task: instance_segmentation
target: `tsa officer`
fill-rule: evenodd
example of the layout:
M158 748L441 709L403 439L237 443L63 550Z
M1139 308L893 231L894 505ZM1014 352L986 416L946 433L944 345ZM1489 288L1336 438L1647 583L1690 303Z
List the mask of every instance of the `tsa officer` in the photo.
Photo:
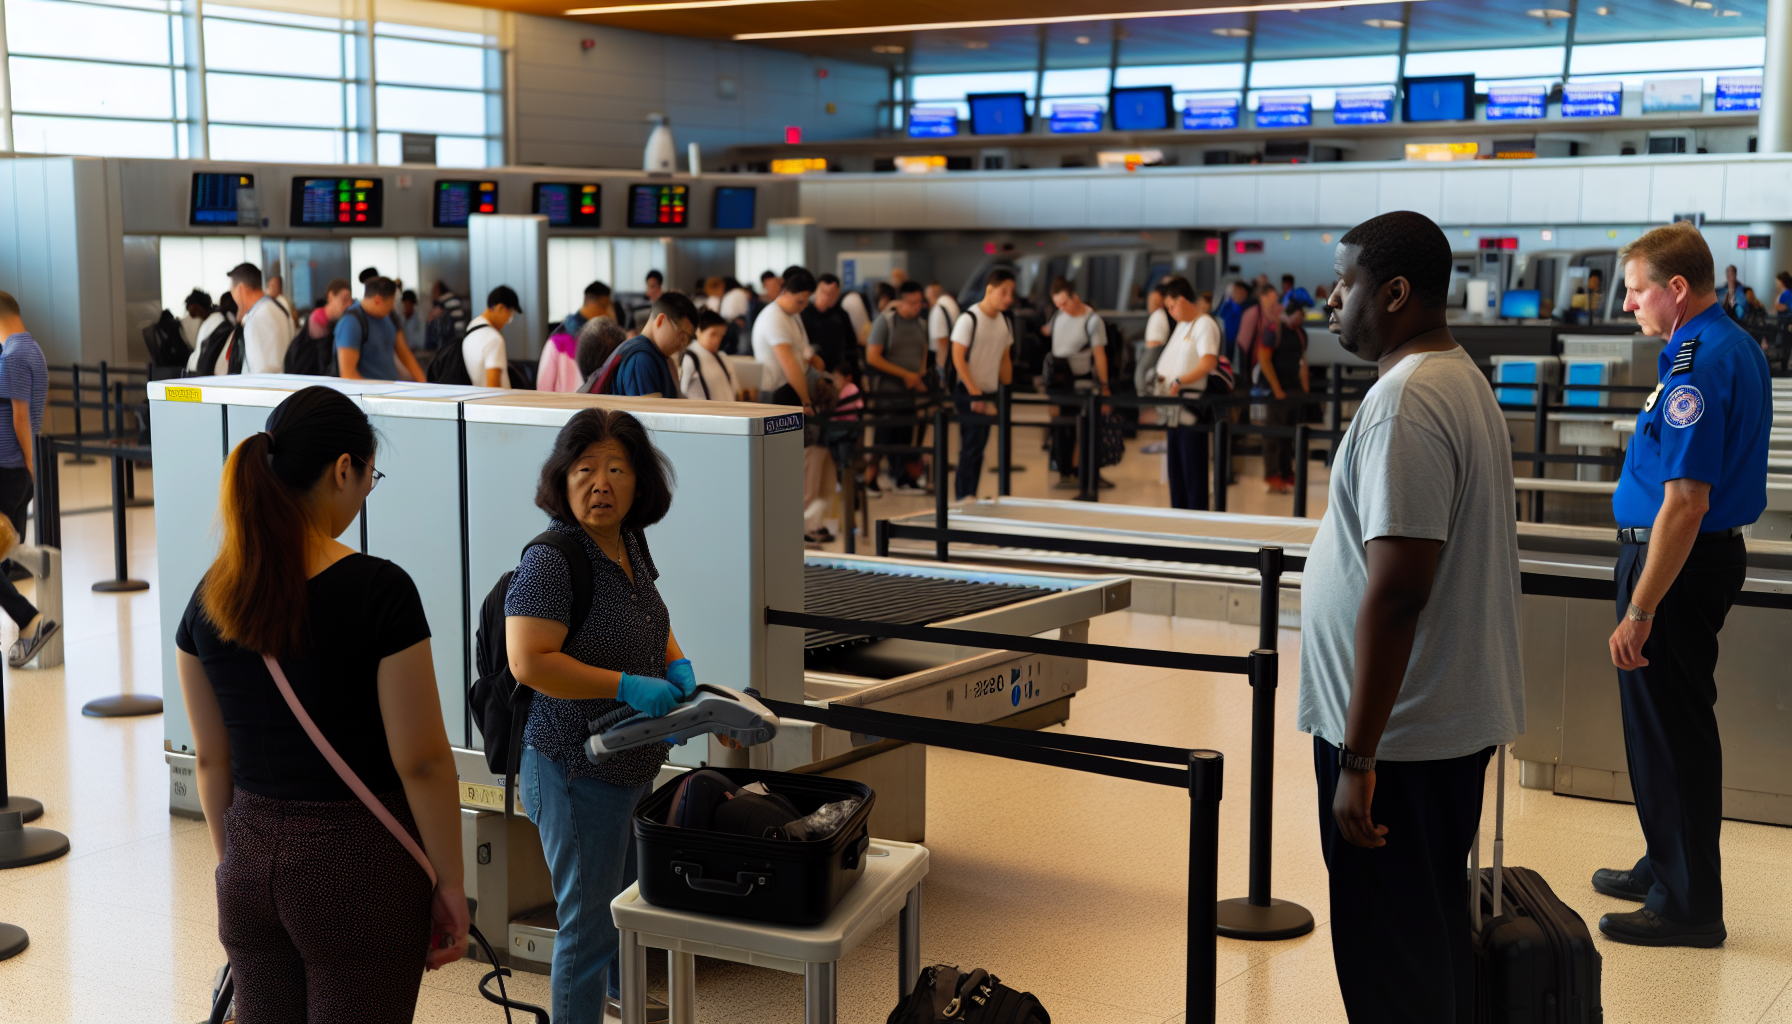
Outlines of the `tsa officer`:
M1722 807L1722 754L1714 708L1718 634L1745 578L1744 528L1764 511L1771 401L1769 370L1759 346L1723 311L1714 288L1713 257L1698 230L1683 222L1649 231L1620 252L1627 292L1624 309L1634 312L1644 333L1668 339L1659 361L1660 383L1645 401L1613 501L1622 549L1616 570L1618 624L1608 643L1619 677L1627 762L1646 851L1632 868L1596 870L1592 885L1603 894L1643 903L1638 911L1603 915L1599 929L1612 940L1640 945L1713 947L1725 941L1718 841Z

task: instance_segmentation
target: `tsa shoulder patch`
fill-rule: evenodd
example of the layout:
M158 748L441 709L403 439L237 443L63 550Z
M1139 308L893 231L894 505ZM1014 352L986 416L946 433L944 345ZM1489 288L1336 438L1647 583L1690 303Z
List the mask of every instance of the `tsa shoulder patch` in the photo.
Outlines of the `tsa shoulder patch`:
M1664 414L1669 425L1678 428L1688 427L1696 423L1701 417L1705 407L1705 401L1698 389L1691 385L1680 385L1667 394Z

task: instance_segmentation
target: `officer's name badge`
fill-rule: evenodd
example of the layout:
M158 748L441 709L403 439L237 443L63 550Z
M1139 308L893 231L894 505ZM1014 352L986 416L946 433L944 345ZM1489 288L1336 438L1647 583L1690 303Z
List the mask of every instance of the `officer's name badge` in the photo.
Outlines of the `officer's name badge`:
M1693 385L1681 385L1669 392L1666 399L1665 417L1670 425L1677 428L1689 427L1698 421L1702 415L1705 403L1701 394Z
M1652 412L1655 405L1664 388L1664 384L1658 382L1657 386L1646 398L1642 408L1645 413Z

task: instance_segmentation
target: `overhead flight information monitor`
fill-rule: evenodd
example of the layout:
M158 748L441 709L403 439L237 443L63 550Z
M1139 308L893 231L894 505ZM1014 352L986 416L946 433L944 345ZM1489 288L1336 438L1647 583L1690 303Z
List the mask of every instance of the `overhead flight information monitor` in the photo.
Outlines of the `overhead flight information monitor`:
M628 207L628 227L633 228L651 228L684 227L688 221L689 188L686 184L638 184L629 186Z
M752 230L756 224L756 187L718 187L714 194L714 230Z
M1172 91L1169 86L1114 89L1111 94L1110 105L1114 129L1118 131L1156 131L1167 130L1171 127Z
M1182 113L1182 128L1190 130L1234 129L1238 127L1240 103L1237 97L1197 97L1186 100Z
M1407 122L1459 121L1474 119L1475 79L1473 75L1412 78L1403 79L1403 120Z
M955 136L958 132L958 119L956 107L922 107L918 106L910 109L907 130L909 136L918 138Z
M1297 95L1265 96L1259 98L1255 121L1256 127L1306 127L1312 124L1312 105L1310 93Z
M189 219L190 226L233 226L239 224L237 198L238 189L254 189L254 176L249 174L196 172L192 176Z
M1488 120L1515 120L1542 119L1546 117L1548 89L1543 85L1519 85L1515 86L1493 86L1488 89L1485 107L1485 115Z
M600 228L601 216L600 205L601 185L595 184L537 182L533 185L532 212L547 217L550 225L556 227Z
M1392 119L1394 100L1394 91L1390 86L1372 89L1340 90L1336 93L1333 114L1334 124L1343 125L1389 123Z
M1009 93L972 94L966 97L970 108L971 134L982 135L1021 134L1029 131L1029 121L1026 111L1026 93Z
M1560 110L1563 117L1615 117L1621 113L1623 104L1623 86L1621 82L1569 83L1564 85Z
M329 227L380 228L383 216L383 178L313 178L295 177L292 181L291 194L290 227Z
M435 228L466 228L470 213L493 214L497 212L497 182L464 180L438 180L435 185L432 223Z

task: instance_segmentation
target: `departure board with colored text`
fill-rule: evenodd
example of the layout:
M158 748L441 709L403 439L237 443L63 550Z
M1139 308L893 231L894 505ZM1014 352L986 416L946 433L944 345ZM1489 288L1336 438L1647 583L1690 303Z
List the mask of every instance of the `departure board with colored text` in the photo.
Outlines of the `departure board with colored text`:
M383 212L383 180L379 178L313 178L295 177L292 181L290 227L322 227L377 228L382 226Z
M664 228L683 227L688 223L689 188L686 184L638 184L630 186L628 209L628 227L633 228Z

